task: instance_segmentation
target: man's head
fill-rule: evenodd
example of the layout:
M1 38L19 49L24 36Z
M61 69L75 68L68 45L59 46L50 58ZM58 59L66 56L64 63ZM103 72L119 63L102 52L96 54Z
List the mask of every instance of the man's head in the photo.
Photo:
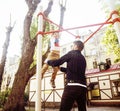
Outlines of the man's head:
M74 41L73 44L73 50L78 50L82 51L84 47L84 43L82 41L78 40L76 41Z

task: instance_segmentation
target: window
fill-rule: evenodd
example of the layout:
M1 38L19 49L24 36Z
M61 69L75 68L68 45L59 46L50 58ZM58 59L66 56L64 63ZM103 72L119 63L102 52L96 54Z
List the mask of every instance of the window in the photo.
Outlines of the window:
M112 80L112 89L113 97L117 97L120 98L120 79L115 79L117 80Z
M90 83L88 87L88 90L92 91L91 92L91 99L99 99L100 97L99 84L98 82L92 82L94 83Z

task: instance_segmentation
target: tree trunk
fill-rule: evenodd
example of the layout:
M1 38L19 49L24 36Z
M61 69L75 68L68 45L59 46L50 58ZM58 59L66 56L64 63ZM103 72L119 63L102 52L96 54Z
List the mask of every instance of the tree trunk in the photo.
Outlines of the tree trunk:
M33 68L34 70L30 69L30 66L33 61L33 57L36 44L36 37L35 40L31 40L30 35L30 28L32 20L33 15L36 9L38 4L39 4L40 0L25 0L27 4L29 9L27 14L26 15L24 23L24 33L23 42L22 53L22 57L20 63L19 68L15 76L15 78L11 92L5 105L4 106L4 111L25 111L24 94L25 88L30 78L33 74L35 74L35 68Z
M25 88L27 84L30 79L36 72L36 66L35 66L31 68L30 67L33 61L34 61L33 58L34 53L36 44L36 39L35 37L32 41L30 38L30 28L32 20L33 15L36 9L38 4L39 4L40 0L25 0L27 4L29 9L27 14L26 15L24 23L24 32L22 52L22 57L20 63L19 68L16 74L12 89L12 90L5 105L4 106L4 111L25 111L24 94ZM50 13L52 4L52 1L50 1L49 4L50 5L47 10L49 12L45 14L48 15ZM49 10L50 7L50 12Z
M13 28L13 26L12 28L10 23L10 25L7 27L6 38L5 42L3 46L3 50L0 64L0 89L1 91L2 78L4 72L4 68L7 56L7 52L10 40L10 35ZM11 24L11 20L10 22Z
M22 52L22 56L19 66L19 68L15 76L15 78L11 92L5 105L4 106L4 111L25 111L24 94L25 88L27 84L30 79L36 72L35 73L36 69L36 66L32 67L32 68L30 67L33 61L34 61L33 58L34 53L36 44L36 38L32 40L30 38L30 28L32 20L33 15L36 9L38 4L39 4L40 0L25 0L28 6L28 13L26 15L24 23L24 32ZM52 8L53 1L51 0L48 5L48 9L44 12L47 17L48 15L51 11L51 6ZM61 24L64 22L59 23Z
M24 105L25 107L24 98L24 92L26 84L28 84L25 82L29 80L25 80L30 78L28 77L24 77L24 72L21 70L22 71L18 72L22 74L20 75L17 74L14 81L15 84L13 86L12 91L4 108L5 111L25 111Z
M59 0L60 10L60 20L59 24L60 28L59 28L60 30L63 25L64 18L64 14L66 9L67 0L60 2L62 0ZM63 4L63 2L64 2L64 3Z

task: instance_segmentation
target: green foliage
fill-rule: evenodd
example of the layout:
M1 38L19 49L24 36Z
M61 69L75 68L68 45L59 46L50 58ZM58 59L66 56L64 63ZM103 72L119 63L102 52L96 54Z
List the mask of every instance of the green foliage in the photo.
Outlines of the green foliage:
M29 99L29 94L30 93L26 92L24 94L24 101L27 106L27 103Z
M51 35L50 37L51 34L45 34L44 36L43 34L42 41L42 55L44 55L48 50L50 46L49 42L50 44L50 39ZM34 39L35 38L38 31L38 23L36 18L34 18L31 25L30 32L31 39ZM46 32L48 32L52 30L56 30L57 29L57 25L56 27L52 24L46 21L44 21L43 31ZM34 60L30 67L30 69L36 65L36 56L37 56L36 52L37 52L35 48L35 52L33 58Z
M30 32L31 39L34 39L35 35L36 36L38 29L38 27L37 18L34 18L31 25Z
M120 62L120 45L118 41L118 39L116 33L114 29L114 26L113 25L109 25L106 30L106 32L103 38L102 42L106 47L108 53L114 54L116 58L115 58L114 62L117 63L115 62ZM117 7L118 13L119 11L119 17L120 15L120 7Z
M9 95L11 91L11 89L1 92L0 93L0 108L4 108L3 107L5 103L8 98ZM24 102L27 104L29 98L29 94L27 93L28 92L24 93Z
M0 108L4 108L3 107L7 99L9 94L10 94L10 90L6 90L8 91L0 92Z
M118 42L118 39L116 35L115 30L114 30L112 25L111 25L109 26L108 26L105 34L102 40L102 43L106 46L107 52L115 55L116 57L114 63L115 61L115 63L120 61L120 55L119 57L120 53L120 46Z
M50 44L49 45L50 35L49 37L50 34L47 35L46 33L44 36L43 34L42 41L42 55L44 55L48 49ZM33 21L31 25L31 31L30 29L31 39L35 39L34 38L36 35L38 31L38 24L37 19L33 19ZM44 27L42 27L46 29L42 29L46 32L49 32L51 29L51 27L53 31L55 27L48 22L46 20L44 23ZM36 65L36 59L37 53L36 55L36 50L35 48L35 53L33 57L34 60L30 67L30 69Z

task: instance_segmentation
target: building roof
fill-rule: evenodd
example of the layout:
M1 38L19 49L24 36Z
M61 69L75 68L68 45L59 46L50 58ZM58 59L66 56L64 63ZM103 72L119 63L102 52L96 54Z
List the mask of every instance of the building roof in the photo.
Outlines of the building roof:
M120 70L120 64L113 64L115 65L111 65L109 69L100 71L100 69L99 68L95 69L88 69L86 70L86 74L92 74L103 73L117 70Z

